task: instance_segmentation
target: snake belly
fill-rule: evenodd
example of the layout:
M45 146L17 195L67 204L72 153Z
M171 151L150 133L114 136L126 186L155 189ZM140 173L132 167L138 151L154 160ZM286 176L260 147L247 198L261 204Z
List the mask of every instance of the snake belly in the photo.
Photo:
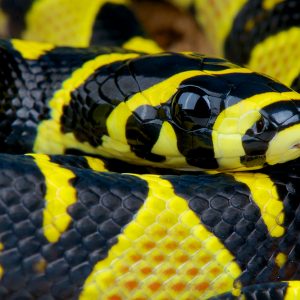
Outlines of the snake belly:
M93 32L85 20L96 28L106 27L101 20L109 9L127 11L127 1L95 1L87 16L74 21L78 27L73 36L62 33L58 40L69 38L65 43L84 47L100 38L108 45L123 46L137 51L97 47L85 48L56 47L51 43L25 42L21 40L1 41L0 49L1 71L1 120L0 129L1 151L9 153L41 152L49 154L87 154L108 157L102 160L88 156L59 156L42 154L22 155L0 154L0 276L0 299L7 299L233 299L297 299L299 294L298 255L298 162L270 167L263 171L189 175L154 175L106 173L112 171L131 173L134 169L142 173L150 167L176 168L186 170L215 169L228 171L251 170L286 162L299 157L299 94L276 81L223 60L192 53L147 55L140 50L156 52L160 49L152 42L140 37L142 33L138 28L132 35L132 27L136 28L136 22L124 27L126 38ZM6 2L9 30L21 37L30 39L37 34L31 25L39 19L43 3L55 16L55 4L48 1L29 1L24 4L24 18L13 28L14 12ZM79 1L73 1L75 9L85 12ZM51 36L47 29L43 34ZM141 165L134 168L130 163Z

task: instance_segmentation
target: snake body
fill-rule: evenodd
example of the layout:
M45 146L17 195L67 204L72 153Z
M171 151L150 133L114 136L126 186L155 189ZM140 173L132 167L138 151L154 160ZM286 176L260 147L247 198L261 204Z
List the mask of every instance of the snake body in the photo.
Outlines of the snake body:
M34 155L29 157L1 154L1 169L1 270L2 276L0 292L2 299L170 299L233 299L242 292L250 299L257 299L255 295L267 295L272 300L274 294L291 300L298 281L284 282L298 277L298 211L299 175L296 165L289 167L289 175L282 173L282 167L267 173L240 173L208 175L149 175L106 173L104 167L87 157ZM260 285L267 282L274 284Z
M1 109L0 138L0 299L104 299L110 300L133 299L296 299L300 296L298 222L300 121L300 95L277 81L221 59L188 52L147 54L159 51L159 47L145 37L137 36L142 34L126 1L94 1L87 11L78 0L73 4L86 17L75 23L81 35L74 36L74 46L84 47L91 42L96 44L99 38L106 46L79 48L14 39L0 41L0 105ZM14 13L21 11L11 9L8 1L1 2L9 31L22 38L35 37L37 33L31 25L44 15L43 5L50 11L52 1L23 1L23 16L13 25ZM116 23L105 17L108 10L125 12L128 27L123 25L123 34L112 29ZM273 9L281 1L271 1ZM202 169L211 170L191 174ZM46 25L44 31L51 37ZM162 174L144 174L149 171ZM190 0L186 7L194 4ZM41 153L23 155L28 152Z
M299 17L300 3L296 0L244 0L230 1L182 0L170 0L183 8L194 12L195 16L205 31L209 40L211 40L215 53L228 59L240 65L247 65L250 69L270 75L296 90L300 90L299 80L300 68L298 57L300 51L298 42L300 35L299 25L300 21Z

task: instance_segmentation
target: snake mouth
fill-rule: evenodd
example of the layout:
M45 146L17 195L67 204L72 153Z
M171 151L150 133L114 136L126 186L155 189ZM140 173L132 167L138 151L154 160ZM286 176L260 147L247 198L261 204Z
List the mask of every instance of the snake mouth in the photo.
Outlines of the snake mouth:
M293 145L289 148L292 149L300 149L300 143L297 143Z

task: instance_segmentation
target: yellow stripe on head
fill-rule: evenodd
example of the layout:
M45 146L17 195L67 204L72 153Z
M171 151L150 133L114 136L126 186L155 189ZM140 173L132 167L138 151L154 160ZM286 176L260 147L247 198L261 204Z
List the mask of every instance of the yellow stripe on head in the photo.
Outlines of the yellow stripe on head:
M277 102L282 102L294 100L300 100L300 95L297 93L292 91L282 93L274 92L270 92L256 95L241 101L227 108L219 114L214 124L212 136L215 154L216 159L217 158L220 169L228 169L243 170L248 168L241 163L240 158L246 154L243 145L242 137L243 137L248 129L252 127L254 123L260 119L261 115L260 110L267 106ZM283 155L283 152L274 150L278 144L277 140L282 142L286 136L287 132L291 132L290 136L292 137L292 133L297 129L291 130L286 129L279 133L275 137L272 143L272 139L269 145L273 145L267 153L267 161L273 164L282 160L282 156L278 161L278 155ZM288 160L300 155L299 151L294 151L285 159ZM293 136L293 138L299 138L299 134ZM263 167L258 165L253 167L254 168ZM290 145L284 142L285 147Z
M140 296L150 299L184 299L193 298L202 299L211 297L218 293L228 292L234 287L234 281L241 275L241 270L233 256L217 238L203 226L195 213L189 209L187 201L176 195L170 182L153 175L134 175L148 182L149 194L144 204L133 219L118 237L118 241L110 250L107 257L97 263L84 284L79 300L98 299L100 296L102 300L115 299L136 299Z
M159 137L152 149L151 152L155 154L163 155L167 157L181 157L182 155L179 151L177 145L177 137L172 126L171 126L167 121L163 122L162 127L160 131Z
M114 153L119 157L126 158L126 155L132 161L136 163L142 162L142 159L137 157L132 153L125 154L125 151L130 152L130 148L127 142L126 133L126 124L129 118L137 108L143 105L148 105L157 107L166 102L175 94L181 82L186 79L199 75L203 75L203 71L185 71L172 76L159 83L158 83L143 91L135 94L128 100L119 104L112 112L107 119L107 128L109 137L103 137L103 147L110 151L111 148L117 148L116 146L120 144L121 148L125 150L124 153ZM173 165L178 163L179 167L186 165L185 157L180 154L176 145L177 141L172 139L176 136L170 125L164 125L165 129L163 136L172 142L167 149L163 149L162 155L166 154L171 151L176 157L169 156L164 163L164 166ZM158 154L158 149L161 150L165 145L165 141L159 139L156 143L153 152ZM162 165L151 162L151 165L161 166ZM173 150L167 150L173 147L170 146L174 146Z
M273 165L279 163L283 163L288 161L293 160L299 157L300 137L299 138L300 128L300 124L296 124L281 131L269 142L269 146L266 155L266 161L269 165Z
M220 75L240 73L243 74L253 73L253 71L249 69L236 66L236 68L233 64L233 67L224 70L214 71L208 70L204 70L204 72L210 75Z
M155 107L160 105L170 100L171 96L175 94L181 82L186 79L195 76L204 74L200 71L186 71L174 75L170 77L159 83L158 83L143 91L135 94L128 100L119 104L113 111L110 115L107 120L107 125L109 136L115 140L127 144L126 133L126 123L128 119L135 110L139 107L143 105L150 105ZM119 124L119 128L116 128L115 124Z
M51 119L43 121L41 123L38 127L38 131L34 145L34 152L38 152L50 154L64 154L64 152L67 147L74 148L90 153L97 153L98 151L87 143L78 142L73 133L64 134L61 130L61 117L63 113L63 107L71 102L71 93L77 88L91 75L95 72L95 70L105 65L118 61L120 61L139 56L139 54L133 53L128 53L124 54L118 53L112 53L110 54L106 54L100 55L94 59L84 63L82 67L75 70L69 78L63 82L62 88L55 92L54 96L49 102L49 106L51 109Z

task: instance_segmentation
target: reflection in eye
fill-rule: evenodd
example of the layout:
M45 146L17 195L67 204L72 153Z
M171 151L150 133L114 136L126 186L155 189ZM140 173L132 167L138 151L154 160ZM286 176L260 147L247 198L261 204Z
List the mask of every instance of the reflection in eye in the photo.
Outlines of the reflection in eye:
M180 127L189 131L193 131L206 126L210 118L211 114L211 109L209 101L207 95L201 90L194 87L189 87L189 88L179 91L175 94L172 100L172 115L175 121Z
M259 134L265 131L267 127L268 123L263 117L260 119L254 124L253 129L254 134Z

